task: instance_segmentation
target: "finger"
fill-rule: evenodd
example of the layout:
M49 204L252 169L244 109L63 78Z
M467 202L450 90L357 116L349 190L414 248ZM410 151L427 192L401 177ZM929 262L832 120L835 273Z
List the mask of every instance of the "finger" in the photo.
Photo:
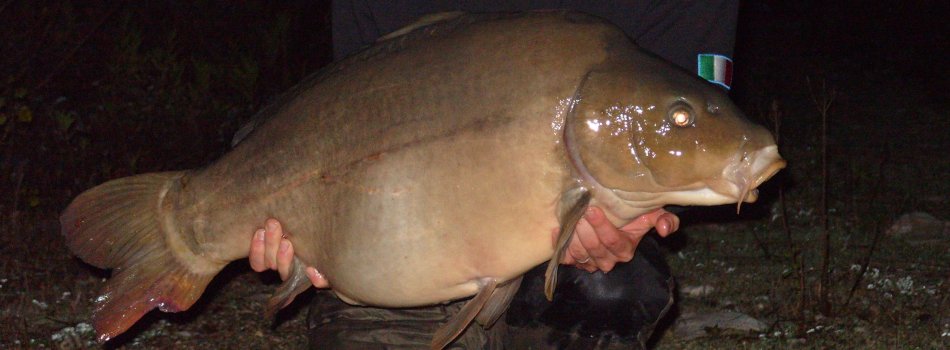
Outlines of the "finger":
M659 208L647 213L642 215L636 219L638 221L645 227L653 228L658 222L665 214L670 214L665 209Z
M573 234L570 242L568 243L567 252L559 263L567 265L578 265L580 261L589 260L586 251L580 243L576 234ZM552 245L556 245L559 233L559 229L552 229Z
M680 223L679 217L672 213L666 212L658 218L656 225L657 232L661 237L665 237L677 231Z
M568 254L565 254L560 264L573 265L579 268L585 269L584 265L593 266L592 260L586 249L580 241L580 238L577 231L577 226L567 247ZM577 223L579 224L584 221L583 219Z
M561 261L561 264L572 265L576 268L589 272L593 272L597 270L593 260L589 255L579 240L576 231L570 243L567 248L568 252Z
M288 279L293 260L293 250L291 242L287 239L283 238L280 242L277 254L277 258L276 261L277 269L282 280L286 280Z
M277 261L276 257L283 233L282 234L282 229L278 221L274 219L268 219L265 224L265 260L266 264L269 269L277 269Z
M305 270L308 277L312 283L316 288L329 288L329 283L324 276L317 271L314 267L307 267Z
M664 215L673 215L662 209L657 209L655 210L640 216L625 225L619 229L626 236L633 241L638 242L642 236L648 233L649 231L663 222L662 218L667 217Z
M592 262L597 268L603 271L608 271L612 269L617 260L606 248L600 240L590 223L586 219L578 222L575 234L578 237L581 244L586 251ZM588 210L586 215L590 215L592 211Z
M568 254L565 254L560 263L567 265L572 265L576 268L590 272L594 272L598 270L594 263L592 258L588 254L586 250L581 243L576 233L572 237L570 244L568 246Z
M588 245L596 245L600 244L595 235L592 228L586 219L581 219L575 228L574 235L568 248L570 255L573 259L572 263L578 268L589 272L593 272L597 271L597 260L587 248ZM586 240L587 244L584 243Z
M255 233L252 240L249 255L249 261L252 269L257 272L261 272L267 269L264 252L265 248L265 229L258 229Z
M588 222L603 245L613 256L621 262L625 262L629 261L633 258L635 246L630 238L618 229L610 222L599 208L592 208L586 217Z

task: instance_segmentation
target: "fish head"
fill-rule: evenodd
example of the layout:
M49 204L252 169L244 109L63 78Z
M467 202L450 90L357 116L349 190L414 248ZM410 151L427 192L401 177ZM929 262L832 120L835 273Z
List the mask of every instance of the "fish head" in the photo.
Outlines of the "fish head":
M669 204L684 205L715 205L756 201L757 187L785 166L771 133L763 127L748 120L721 89L687 72L650 56L644 56L640 61L606 66L588 73L575 94L572 108L565 123L564 142L578 178L591 186L608 189L621 203L640 208L654 208Z

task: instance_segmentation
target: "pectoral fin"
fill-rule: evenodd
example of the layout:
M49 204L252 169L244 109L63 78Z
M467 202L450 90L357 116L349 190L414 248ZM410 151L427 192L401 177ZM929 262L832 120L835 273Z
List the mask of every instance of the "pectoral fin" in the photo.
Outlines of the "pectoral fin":
M497 281L493 278L483 278L478 281L480 288L477 294L464 305L460 311L435 333L431 345L431 349L442 349L445 347L461 334L482 309L489 300L497 286Z
M577 223L582 217L591 199L591 194L586 188L577 188L564 194L559 205L559 209L560 229L555 247L555 254L549 262L545 274L545 296L549 301L553 300L553 295L557 282L557 271L559 263L567 252L567 248L572 237Z

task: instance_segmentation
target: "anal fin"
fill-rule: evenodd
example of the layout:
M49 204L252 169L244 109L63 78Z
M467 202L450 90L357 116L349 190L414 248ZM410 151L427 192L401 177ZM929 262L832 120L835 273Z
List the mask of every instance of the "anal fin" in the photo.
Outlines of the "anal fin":
M480 287L478 293L463 306L459 312L454 316L443 326L437 330L430 345L430 349L443 349L463 332L471 322L479 313L490 299L498 284L494 278L483 278L478 280Z

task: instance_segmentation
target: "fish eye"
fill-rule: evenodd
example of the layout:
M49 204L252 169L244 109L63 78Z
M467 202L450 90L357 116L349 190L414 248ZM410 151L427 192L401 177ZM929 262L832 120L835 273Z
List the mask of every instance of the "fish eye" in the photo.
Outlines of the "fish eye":
M670 122L679 127L687 127L692 125L694 121L694 115L693 111L687 103L679 102L674 105L670 110L668 117L669 117Z

